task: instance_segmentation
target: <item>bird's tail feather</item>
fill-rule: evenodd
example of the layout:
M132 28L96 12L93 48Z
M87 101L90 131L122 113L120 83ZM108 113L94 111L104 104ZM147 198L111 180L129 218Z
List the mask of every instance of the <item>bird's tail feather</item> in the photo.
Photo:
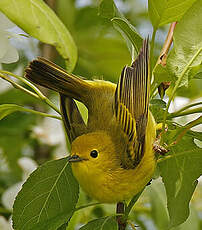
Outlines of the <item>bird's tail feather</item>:
M38 57L38 58L32 61L29 65L25 71L26 72L25 77L35 83L60 93L68 97L76 99L84 103L85 103L86 99L87 96L91 87L91 86L87 81L72 74L67 73L65 70L53 63L41 57Z

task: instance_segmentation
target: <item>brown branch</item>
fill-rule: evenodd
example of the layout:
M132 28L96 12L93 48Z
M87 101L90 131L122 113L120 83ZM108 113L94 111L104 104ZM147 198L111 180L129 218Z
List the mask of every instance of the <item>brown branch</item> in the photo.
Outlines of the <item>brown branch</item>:
M118 202L116 208L116 214L118 214L117 216L118 230L125 230L126 228L126 222L124 220L122 215L120 214L124 214L125 209L124 204L123 202Z
M174 22L172 23L171 23L167 36L162 49L161 51L158 59L156 65L161 64L163 66L167 65L166 64L167 55L173 40L173 34L175 27L177 23L178 22Z
M157 61L156 66L159 64L162 64L160 65L164 66L166 65L167 55L173 40L173 34L175 27L177 23L178 22L175 22L171 23L167 36L162 49L159 56ZM159 85L158 90L159 94L162 99L164 95L166 90L170 85L170 82L163 82Z

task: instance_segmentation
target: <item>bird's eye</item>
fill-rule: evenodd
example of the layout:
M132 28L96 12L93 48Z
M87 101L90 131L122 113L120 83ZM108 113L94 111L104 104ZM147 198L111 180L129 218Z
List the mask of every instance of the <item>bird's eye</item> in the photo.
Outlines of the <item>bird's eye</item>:
M90 156L94 158L97 158L98 154L98 151L97 150L93 150L90 152Z

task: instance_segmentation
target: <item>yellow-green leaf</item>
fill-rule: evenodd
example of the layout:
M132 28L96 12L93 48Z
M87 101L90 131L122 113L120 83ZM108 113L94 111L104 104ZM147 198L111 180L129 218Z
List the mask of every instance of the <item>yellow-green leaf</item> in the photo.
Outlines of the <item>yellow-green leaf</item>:
M68 72L73 70L77 60L77 48L71 35L67 29L54 12L48 6L44 1L40 0L0 0L0 10L12 21L30 35L45 43L55 46L58 51L65 60Z

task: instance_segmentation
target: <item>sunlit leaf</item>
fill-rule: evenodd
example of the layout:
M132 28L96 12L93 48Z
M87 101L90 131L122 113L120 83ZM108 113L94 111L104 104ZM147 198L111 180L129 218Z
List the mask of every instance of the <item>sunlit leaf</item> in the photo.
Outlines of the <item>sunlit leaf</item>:
M102 218L94 220L88 223L84 226L79 229L81 230L117 230L118 228L117 223L114 217L104 217L106 218Z
M55 230L69 220L73 213L76 204L78 199L78 184L73 176L69 163L67 158L57 160L48 162L43 165L33 172L23 186L16 199L14 204L13 217L13 223L14 229L25 230Z
M148 4L149 14L150 19L154 28L158 28L160 26L170 23L170 22L179 21L184 14L192 5L196 0L183 0L185 1L177 0L148 0Z
M202 16L201 11L202 13L202 0L198 0L187 12L183 17L181 21L177 24L176 29L174 32L174 46L167 60L167 66L170 73L178 79L182 77L181 81L180 86L185 85L187 86L188 84L191 68L201 64L202 58L202 39L201 41L202 33L201 24Z
M7 17L21 28L27 33L41 41L48 44L55 46L58 51L61 55L66 61L68 72L73 70L77 60L77 49L73 39L71 35L67 29L64 25L56 15L47 5L44 1L40 0L19 0L15 1L11 0L0 0L0 9Z

